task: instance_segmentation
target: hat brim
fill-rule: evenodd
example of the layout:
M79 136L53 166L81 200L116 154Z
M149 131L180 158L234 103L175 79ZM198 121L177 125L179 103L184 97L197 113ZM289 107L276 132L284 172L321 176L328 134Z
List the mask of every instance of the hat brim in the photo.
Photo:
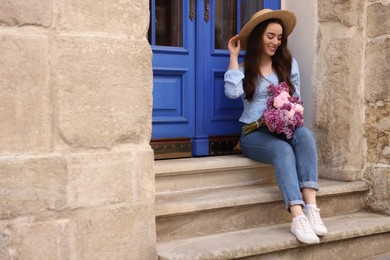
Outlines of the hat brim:
M248 38L252 31L256 26L264 21L271 19L277 19L281 20L284 26L284 30L286 31L287 35L291 34L296 24L296 17L294 13L286 10L278 10L264 9L254 14L250 20L244 26L241 30L239 34L241 46L242 49L246 50L247 42Z

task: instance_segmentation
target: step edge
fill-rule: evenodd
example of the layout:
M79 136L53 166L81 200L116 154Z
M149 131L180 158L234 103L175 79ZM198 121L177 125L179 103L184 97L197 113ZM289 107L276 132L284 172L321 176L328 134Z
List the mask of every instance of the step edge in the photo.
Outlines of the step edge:
M187 189L182 191L178 191L170 192L172 191L160 192L156 193L156 197L165 197L174 196L172 197L183 195L200 192L210 191L228 188L241 187L245 186L262 185L276 185L276 182L264 183L262 179L261 180L242 182L238 182L233 184L217 186L210 188L201 189L197 188L191 189ZM363 182L364 181L356 180L358 181L344 182L344 185L340 184L332 186L327 186L326 188L327 192L323 192L323 187L322 189L320 185L320 190L317 192L318 196L330 196L341 193L356 192L361 192L368 191L369 187L367 183ZM349 190L342 189L346 186L350 186Z
M317 196L330 196L335 195L341 193L341 194L348 193L361 192L365 192L369 190L369 188L368 184L361 180L355 180L357 181L342 182L338 182L339 184L338 185L334 185L328 186L324 189L328 190L325 192L323 192L321 186L320 185L320 190L318 191ZM342 189L346 187L347 185L349 189Z
M244 167L253 168L272 167L272 165L260 163L245 157L241 155L229 155L225 156L205 157L196 158L174 159L170 160L154 161L155 174L159 176L169 174L173 175L178 174L183 174L201 171L203 172L212 171L217 171L221 169L229 169L240 168Z
M226 166L214 167L216 168L207 167L199 168L191 170L182 170L178 169L174 171L157 171L155 168L155 178L168 176L185 175L190 175L196 173L213 173L223 171L227 171L225 170L231 171L245 169L263 169L272 168L274 167L270 164L263 164L259 165L242 165Z
M170 195L156 196L156 208L155 206L156 217L165 217L186 214L191 214L199 212L222 209L225 208L235 207L258 204L277 202L282 201L282 198L278 189L266 192L268 196L264 196L264 192L258 192L257 196L253 196L253 191L249 190L240 196L233 197L222 200L210 200L206 203L203 201L196 203L191 202L189 206L182 203L177 204L177 201L171 202L165 202L159 205L158 199L160 198L173 197L192 194L190 193L185 193ZM353 188L354 189L344 190L340 187L334 187L330 186L323 189L329 190L328 192L324 191L318 193L317 197L324 197L338 195L344 195L354 193L361 193L367 191L367 187L360 182L362 181L355 181L356 185L350 186L351 182L345 185L346 186ZM209 189L212 191L223 190L221 189ZM200 191L193 192L194 196ZM271 187L265 185L261 188ZM344 186L340 183L338 186ZM183 206L187 206L185 208L183 211Z
M357 228L351 231L335 231L322 238L320 242L321 244L351 239L360 237L376 235L390 232L390 218L388 224L382 224L374 227L370 225L371 226ZM316 245L306 245L297 241L295 237L291 234L282 241L274 242L273 246L269 244L264 244L254 250L252 254L246 253L242 254L237 251L243 250L238 247L230 251L228 258L229 257L239 258L264 254L284 250L292 249L300 247L313 246ZM166 258L161 253L162 247L167 246L172 243L177 243L177 241L183 241L192 239L190 238L186 238L167 242L157 243L159 259L180 260L185 258ZM205 237L216 237L220 235L226 236L228 234L243 232L242 230L236 231L204 236ZM358 215L358 213L354 213L340 216L324 218L324 222L333 218L339 218L349 216ZM217 255L215 259L225 259L226 255L226 250L222 250L222 254ZM291 224L280 224L278 225L274 225L274 227L287 227ZM384 215L366 212L365 214L374 216L375 215L384 217ZM261 228L253 228L247 230L260 230L268 227L263 227ZM207 259L205 258L199 257L190 259ZM209 256L206 257L211 260Z
M163 197L176 196L189 194L199 192L204 192L210 190L215 190L227 188L243 187L248 186L258 185L265 184L264 179L259 180L242 182L238 182L229 184L224 184L220 186L217 186L205 188L195 188L191 189L189 188L177 191L171 192L173 191L168 191L156 192L155 196L158 197Z

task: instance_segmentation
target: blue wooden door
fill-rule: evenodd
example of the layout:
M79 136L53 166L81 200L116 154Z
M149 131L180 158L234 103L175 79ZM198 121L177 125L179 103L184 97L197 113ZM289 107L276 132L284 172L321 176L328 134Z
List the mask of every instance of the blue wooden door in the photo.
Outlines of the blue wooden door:
M228 136L239 136L240 130L238 119L242 111L242 100L231 100L225 97L223 86L223 76L229 62L229 54L226 48L228 40L244 25L255 12L263 8L280 9L280 1L229 0L151 0L151 22L149 37L153 52L153 72L154 76L153 97L153 120L152 139L162 139L187 138L191 141L192 156L206 156L210 154L210 139ZM243 53L239 56L243 57Z

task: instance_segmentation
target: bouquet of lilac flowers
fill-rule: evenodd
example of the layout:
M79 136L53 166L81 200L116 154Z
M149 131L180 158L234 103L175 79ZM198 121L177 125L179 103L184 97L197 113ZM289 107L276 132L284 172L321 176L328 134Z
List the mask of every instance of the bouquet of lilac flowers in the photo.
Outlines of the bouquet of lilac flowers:
M297 97L291 97L289 93L289 87L285 82L281 82L279 85L275 85L271 84L268 88L269 94L270 92L270 97L267 102L267 106L264 112L263 118L265 124L271 132L275 132L279 134L284 133L287 139L291 138L294 132L296 127L304 125L302 101Z

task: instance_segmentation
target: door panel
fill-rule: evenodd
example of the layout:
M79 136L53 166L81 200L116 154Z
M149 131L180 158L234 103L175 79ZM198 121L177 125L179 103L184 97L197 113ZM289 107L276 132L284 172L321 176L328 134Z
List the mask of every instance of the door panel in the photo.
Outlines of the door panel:
M164 97L162 98L154 99L154 122L157 123L163 122L170 123L189 123L189 107L184 105L182 101L187 99L189 90L188 85L184 82L188 82L188 69L170 68L165 67L163 68L154 68L154 84L153 95Z

